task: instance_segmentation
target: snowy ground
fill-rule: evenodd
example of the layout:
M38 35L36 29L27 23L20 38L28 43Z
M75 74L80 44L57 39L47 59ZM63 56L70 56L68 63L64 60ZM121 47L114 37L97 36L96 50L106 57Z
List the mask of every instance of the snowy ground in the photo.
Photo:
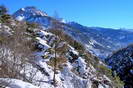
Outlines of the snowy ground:
M92 85L94 81L97 81L98 83L98 88L110 88L110 87L111 81L105 76L101 76L96 74L96 70L90 63L89 65L86 63L84 58L80 56L78 51L68 44L66 42L62 41L58 44L58 48L59 48L63 49L65 44L67 44L68 48L68 51L65 53L63 59L64 57L65 61L60 63L61 69L58 68L57 70L55 80L56 78L56 87L51 84L53 80L54 72L54 68L49 64L55 55L54 53L54 49L55 45L54 44L55 40L59 40L59 38L53 34L48 32L44 30L40 30L38 31L37 32L37 37L35 38L37 41L37 45L40 50L36 52L34 52L35 58L33 62L31 63L27 63L25 66L25 70L27 71L22 70L21 73L23 73L25 72L27 79L31 79L32 81L31 83L16 79L10 79L9 85L5 88L92 88ZM61 58L64 55L61 55L58 53L57 52L57 57ZM7 79L5 79L1 78L0 80L7 81ZM108 83L109 84L105 84L104 81L107 81Z

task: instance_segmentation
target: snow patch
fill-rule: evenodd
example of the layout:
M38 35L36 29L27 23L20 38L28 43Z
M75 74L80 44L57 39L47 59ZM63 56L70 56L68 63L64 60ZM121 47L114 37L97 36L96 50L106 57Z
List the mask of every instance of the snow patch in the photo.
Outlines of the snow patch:
M0 78L0 81L7 82L7 85L9 82L9 85L5 88L40 88L38 87L37 87L29 83L25 82L21 80L15 79L9 79L5 78L7 79L3 78Z
M17 15L16 20L21 21L23 21L25 17L23 16L18 16Z
M44 40L39 37L37 37L35 38L39 41L39 45L40 43L44 49L47 49L51 47L46 43L48 42ZM41 47L41 46L40 45L40 47Z
M25 9L23 8L20 9L23 11L25 11Z

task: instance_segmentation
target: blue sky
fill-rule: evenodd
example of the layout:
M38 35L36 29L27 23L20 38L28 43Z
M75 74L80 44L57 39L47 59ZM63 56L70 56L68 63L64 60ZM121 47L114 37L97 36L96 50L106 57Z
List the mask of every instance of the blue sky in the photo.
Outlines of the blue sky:
M28 6L35 6L40 9L44 11L50 15L51 16L53 15L54 11L58 12L59 16L64 18L65 19L69 21L75 21L86 26L96 26L100 27L117 28L132 28L133 30L133 0L0 0L0 4L2 4L8 7L10 11L11 14L20 8Z

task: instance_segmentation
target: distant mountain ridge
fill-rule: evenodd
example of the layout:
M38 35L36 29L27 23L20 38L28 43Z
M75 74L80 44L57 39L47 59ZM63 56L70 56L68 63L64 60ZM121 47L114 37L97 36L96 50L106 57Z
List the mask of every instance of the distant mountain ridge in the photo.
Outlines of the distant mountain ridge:
M111 54L111 52L116 50L127 46L128 45L133 43L133 32L128 31L124 30L117 30L109 28L92 27L89 27L83 26L77 23L73 22L69 23L70 25L79 31L84 35L87 37L85 38L84 38L85 40L88 36L88 39L89 37L91 42L88 42L90 43L86 46L90 45L93 47L88 47L98 56L105 57L109 55L107 54Z
M86 48L88 50L98 56L102 58L105 58L114 51L121 48L126 46L133 42L133 32L131 32L124 30L116 30L107 28L93 27L87 27L79 24L75 22L64 23L60 22L58 22L62 24L62 26L66 33L73 37L76 40L82 43ZM53 18L49 16L45 13L35 8L31 7L28 7L21 9L14 13L13 16L15 18L20 21L25 20L30 22L34 22L42 25L47 28L51 26L52 25L51 21L55 18Z

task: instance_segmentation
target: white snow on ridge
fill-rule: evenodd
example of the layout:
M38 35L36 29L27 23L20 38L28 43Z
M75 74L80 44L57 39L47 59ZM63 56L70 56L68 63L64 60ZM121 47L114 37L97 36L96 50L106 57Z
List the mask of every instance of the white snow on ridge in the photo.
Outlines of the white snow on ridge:
M25 17L23 16L18 16L17 15L16 20L21 21L23 21Z
M20 9L23 11L25 11L25 9L23 8Z
M43 47L45 49L47 49L51 47L46 43L48 42L44 40L39 37L36 37L36 38Z
M40 34L43 35L47 36L48 35L54 35L51 33L49 33L45 31L41 30L40 29Z

